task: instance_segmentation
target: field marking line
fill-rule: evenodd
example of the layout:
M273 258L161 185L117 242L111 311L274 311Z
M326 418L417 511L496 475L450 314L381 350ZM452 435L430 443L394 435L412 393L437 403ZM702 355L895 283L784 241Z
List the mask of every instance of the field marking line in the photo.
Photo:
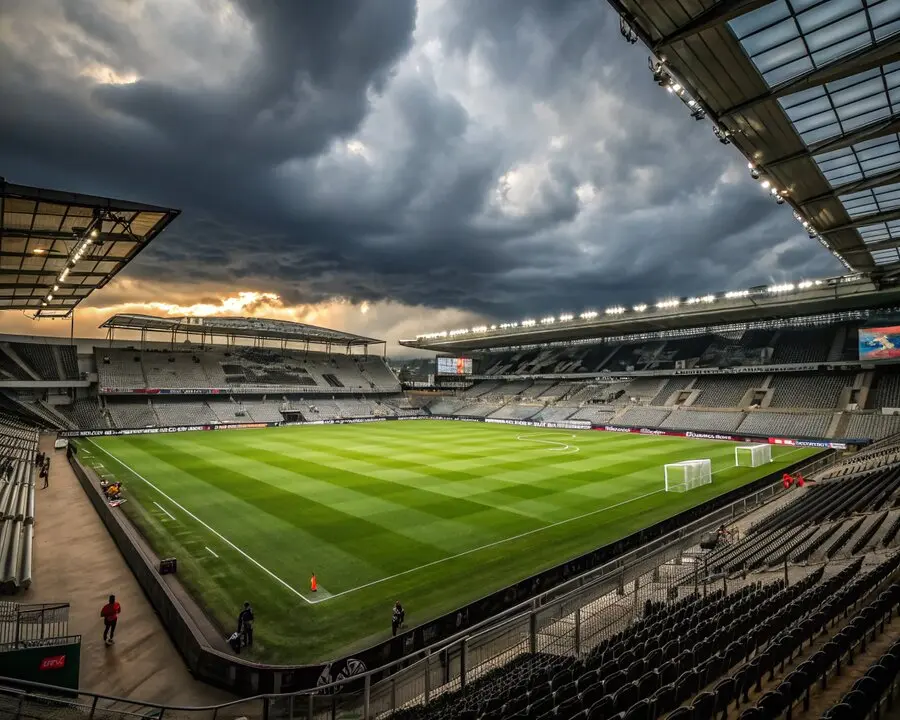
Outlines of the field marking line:
M314 605L376 585L430 567L492 547L535 534L542 531L601 513L666 491L663 488L576 516L559 521L513 536L480 546L384 577L347 590L316 599L309 599L256 560L224 536L188 510L113 454L95 443L93 439L89 438L90 442L172 503L284 587L310 605ZM801 450L802 448L795 448L779 457L783 458ZM733 468L729 466L710 473L713 475Z
M207 546L204 546L207 551L214 557L218 559L219 557L212 549Z
M149 486L155 490L183 512L204 527L229 546L269 576L302 600L309 604L314 604L301 593L228 539L175 500L124 462L108 451L95 443L93 439L89 439L91 443Z
M176 518L162 506L158 503L155 501L153 501L153 504L175 522Z
M538 533L551 528L556 527L606 511L666 491L661 489L638 496L576 516L568 518L506 538L460 552L383 578L334 594L327 598L309 601L312 605L345 595L430 567L483 550Z
M573 454L580 452L580 447L575 445L570 445L556 440L540 439L550 435L560 436L560 433L555 433L551 431L550 433L543 432L520 434L516 436L516 440L526 442L539 443L558 447L560 454ZM567 433L561 433L565 437L574 439L578 438L575 434Z
M553 523L510 537L477 547L388 576L317 600L309 600L310 604L316 604L345 595L430 567L492 547L528 536L555 527L598 514L604 511L618 507L659 493L666 492L665 487L621 502ZM711 475L733 469L731 465L712 472ZM780 456L782 458L802 450L802 448L796 448Z

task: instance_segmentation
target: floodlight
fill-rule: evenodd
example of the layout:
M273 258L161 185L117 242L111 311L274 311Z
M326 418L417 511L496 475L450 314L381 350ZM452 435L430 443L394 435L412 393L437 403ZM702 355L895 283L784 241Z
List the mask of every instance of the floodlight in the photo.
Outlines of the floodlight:
M646 310L648 306L644 303L636 305L632 308L637 312L642 312Z
M705 303L711 303L715 301L715 296L713 295L706 295L701 298L701 300Z
M760 175L759 171L756 167L751 167L750 170L750 174L753 179L759 179Z
M96 228L92 230L90 234L90 237L95 238L99 235L98 231Z
M768 189L771 185L771 183L767 180L763 180L760 186L764 189Z
M44 248L34 248L32 251L34 255L46 254L47 250Z
M54 284L53 289L54 292L59 290L59 285L58 284Z
M570 321L575 317L571 314L567 313L559 316L559 321L563 322Z
M48 302L53 300L53 296L52 293L50 294L48 294L46 299L47 299Z
M780 194L778 196L777 194L775 200L776 204L780 205L784 204L785 200Z

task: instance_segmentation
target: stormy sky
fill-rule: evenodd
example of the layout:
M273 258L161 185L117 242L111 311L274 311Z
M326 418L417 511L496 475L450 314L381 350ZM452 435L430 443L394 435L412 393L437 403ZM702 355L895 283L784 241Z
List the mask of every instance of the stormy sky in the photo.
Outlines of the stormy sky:
M838 264L750 179L739 153L716 142L709 123L693 121L682 104L653 84L644 47L623 42L614 11L599 0L5 0L0 11L0 174L15 182L169 205L184 213L117 281L89 301L96 316L120 309L151 312L197 311L198 305L222 314L270 314L396 337L487 320L518 320L529 315L586 309L838 273ZM0 329L23 331L24 319L0 316ZM32 332L52 332L47 321Z

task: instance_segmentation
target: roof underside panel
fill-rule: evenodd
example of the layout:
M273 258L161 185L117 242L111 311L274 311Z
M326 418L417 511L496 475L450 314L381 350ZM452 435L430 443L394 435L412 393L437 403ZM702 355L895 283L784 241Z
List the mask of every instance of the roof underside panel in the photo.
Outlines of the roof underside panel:
M145 332L181 333L205 336L256 338L325 344L336 344L348 346L378 344L384 341L332 329L284 320L247 317L168 317L126 313L115 315L106 320L100 327L112 330L127 330Z
M102 287L129 262L179 214L178 210L131 202L10 184L0 179L0 310L25 310L39 316L65 316L95 289Z
M731 141L759 170L762 180L768 180L821 237L825 245L856 270L867 271L900 262L897 247L880 244L895 242L892 212L900 207L900 79L900 0L609 0L661 62L707 110L708 117L729 133Z

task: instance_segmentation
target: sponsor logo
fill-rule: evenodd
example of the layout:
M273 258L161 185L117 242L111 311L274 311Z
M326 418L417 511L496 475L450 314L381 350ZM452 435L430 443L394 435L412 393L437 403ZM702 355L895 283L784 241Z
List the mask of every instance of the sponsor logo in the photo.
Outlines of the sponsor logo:
M735 440L734 436L730 435L712 433L690 432L684 432L684 437L699 439L725 440L729 441L733 441Z
M40 671L56 670L63 669L66 663L66 655L58 655L56 656L46 657L41 660L39 667Z
M609 432L627 433L631 433L632 429L627 427L609 426L603 426L602 429Z
M664 430L645 428L640 428L638 432L644 435L655 435L653 436L667 435L668 433Z

